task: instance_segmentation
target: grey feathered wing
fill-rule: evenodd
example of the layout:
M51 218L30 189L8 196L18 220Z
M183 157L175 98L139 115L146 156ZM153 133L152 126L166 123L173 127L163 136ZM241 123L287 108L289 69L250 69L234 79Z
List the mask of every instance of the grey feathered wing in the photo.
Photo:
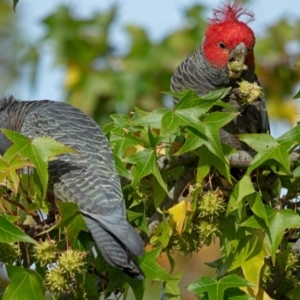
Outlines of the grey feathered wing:
M77 203L84 217L86 224L103 256L109 264L119 268L134 278L140 279L144 278L142 272L132 257L131 253L138 255L143 254L143 242L132 226L127 222L122 191L109 144L104 134L93 120L74 107L61 103L41 101L40 105L37 106L27 115L20 132L32 138L43 136L51 136L59 142L76 150L79 154L68 153L60 156L56 160L49 162L49 186L58 199L64 201L71 201Z

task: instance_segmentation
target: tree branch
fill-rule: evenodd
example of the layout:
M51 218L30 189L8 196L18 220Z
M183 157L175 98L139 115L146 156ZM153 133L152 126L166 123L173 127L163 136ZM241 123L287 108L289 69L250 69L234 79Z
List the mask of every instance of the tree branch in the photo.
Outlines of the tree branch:
M170 156L161 156L157 161L158 166L161 172L165 172L166 171L182 165L189 165L198 161L199 157L191 153L185 153L181 155L169 157ZM237 152L228 156L229 163L230 167L237 168L241 168L241 169L249 167L253 159L256 154L256 152L252 150L248 151L241 150ZM300 150L296 150L290 154L290 161L293 162L300 159Z

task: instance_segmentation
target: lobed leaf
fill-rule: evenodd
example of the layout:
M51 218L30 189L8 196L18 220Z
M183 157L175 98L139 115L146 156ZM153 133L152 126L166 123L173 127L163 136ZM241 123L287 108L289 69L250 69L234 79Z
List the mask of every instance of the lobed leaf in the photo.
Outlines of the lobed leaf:
M1 216L0 217L0 242L8 243L23 242L31 243L35 244L37 242L27 235L21 230L10 222L5 218Z
M43 281L40 275L36 271L32 270L27 270L21 267L11 266L7 265L6 267L10 282L3 296L3 300L22 300L26 299L39 300L44 299L44 294Z

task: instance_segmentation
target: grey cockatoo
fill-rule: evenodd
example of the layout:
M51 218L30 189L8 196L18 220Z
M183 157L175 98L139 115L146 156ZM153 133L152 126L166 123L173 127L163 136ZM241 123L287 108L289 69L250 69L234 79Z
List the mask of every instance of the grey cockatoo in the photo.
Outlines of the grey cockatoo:
M56 198L62 201L69 201L77 203L94 240L104 258L109 264L122 270L133 278L142 279L143 274L131 254L142 255L143 251L143 243L140 237L134 229L127 221L124 201L119 178L115 166L109 142L97 124L88 116L81 111L68 104L46 100L40 101L18 101L11 97L6 97L0 100L0 128L4 128L18 132L32 139L37 137L48 136L69 147L75 149L78 153L68 153L61 155L55 160L49 162L49 191L53 193ZM12 143L0 132L0 154L2 155Z
M264 98L262 93L256 100L249 104L242 103L239 98L239 92L237 89L242 81L246 81L255 85L259 83L255 74L254 53L255 36L253 32L246 22L241 21L240 17L245 16L250 22L253 18L253 13L243 8L236 3L231 3L227 1L213 11L213 16L209 21L202 43L194 53L180 64L173 74L171 81L171 90L179 92L183 89L192 89L200 96L217 89L228 87L232 87L231 95L226 99L240 114L232 121L220 130L220 136L221 142L235 147L239 149L243 148L243 144L234 135L244 133L268 133L270 129L268 115L266 110Z

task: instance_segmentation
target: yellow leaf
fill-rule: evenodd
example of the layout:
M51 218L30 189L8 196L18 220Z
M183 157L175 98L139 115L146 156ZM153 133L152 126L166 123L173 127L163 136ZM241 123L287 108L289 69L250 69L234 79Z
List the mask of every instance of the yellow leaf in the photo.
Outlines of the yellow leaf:
M9 204L9 202L4 199L6 198L0 197L0 211L2 211L4 213L11 212L12 206L10 202Z
M137 146L128 146L126 151L124 155L124 157L127 157L136 153L144 150L145 149L144 147L140 145L135 145Z
M180 234L181 234L185 219L188 213L188 212L192 212L191 204L187 197L186 199L177 204L168 210L171 216L170 226L175 225L176 231Z
M250 282L251 282L256 285L252 288L248 288L248 290L252 290L255 297L257 295L259 291L259 287L260 277L261 270L264 264L264 259L266 254L264 248L264 240L265 238L263 233L259 230L255 231L254 232L253 237L256 241L255 244L255 248L253 252L251 254L241 265L245 279Z

